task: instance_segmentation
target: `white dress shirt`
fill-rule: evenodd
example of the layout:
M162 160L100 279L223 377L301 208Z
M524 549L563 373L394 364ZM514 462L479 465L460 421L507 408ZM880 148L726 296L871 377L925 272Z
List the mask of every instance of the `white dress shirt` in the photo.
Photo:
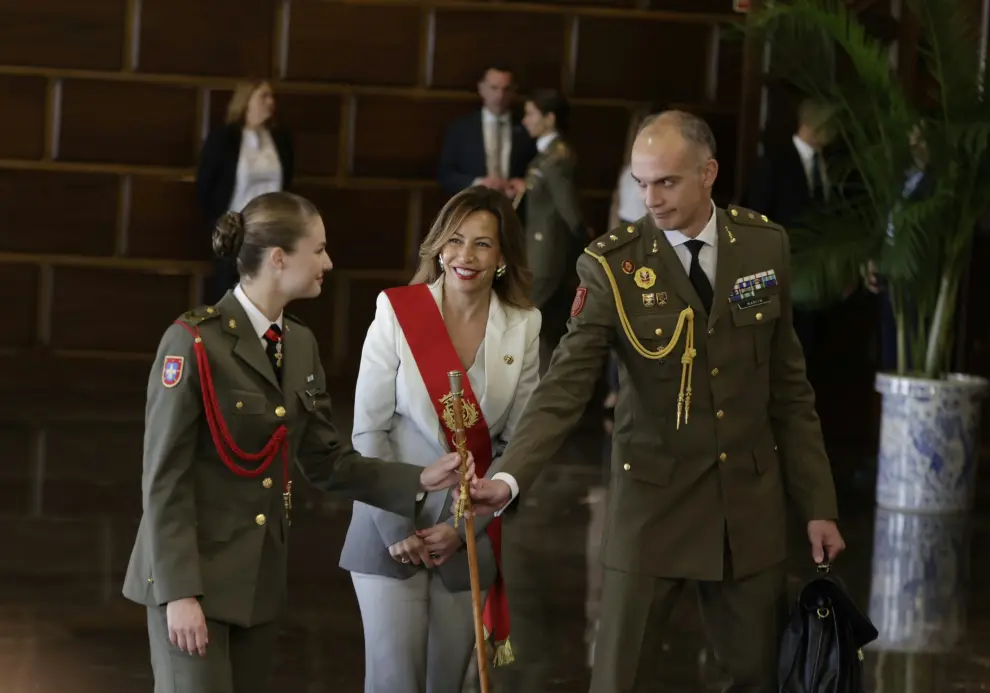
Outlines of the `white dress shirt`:
M503 179L508 179L510 174L510 164L512 144L512 126L510 114L505 113L498 117L483 107L482 112L482 122L488 175L495 175L496 133L501 131L501 155L497 163L501 170L497 172Z
M267 342L264 338L264 335L273 323L251 301L247 296L239 283L233 289L233 294L245 311L252 326L257 334L263 348L267 348ZM281 312L274 323L277 324L280 330L283 328L283 314Z
M711 214L707 224L696 238L704 243L699 253L699 263L713 288L715 284L718 236L717 229L717 220L714 203L712 203ZM685 243L691 239L678 230L665 230L664 234L687 273L689 274L692 255Z
M631 174L631 165L627 164L620 174L618 185L618 199L617 214L620 220L630 222L635 221L647 214L647 210L637 183Z
M283 177L281 162L272 137L266 128L256 130L245 128L242 133L241 145L236 175L235 186L230 209L240 212L251 200L260 195L281 190Z
M558 135L558 132L553 132L539 137L536 142L536 146L539 153L545 152L549 146Z

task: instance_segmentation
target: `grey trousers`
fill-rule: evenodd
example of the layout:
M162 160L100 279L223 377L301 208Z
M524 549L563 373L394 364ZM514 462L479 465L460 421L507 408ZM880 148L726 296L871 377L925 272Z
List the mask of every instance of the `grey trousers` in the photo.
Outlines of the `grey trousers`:
M248 628L243 628L207 619L208 643L206 657L182 652L169 641L165 606L147 609L151 657L156 693L265 693L274 661L278 630L276 622Z
M449 593L438 575L427 570L422 570L407 580L351 572L363 622L365 646L365 680L364 693L461 693L470 661L474 654L474 626L471 591Z

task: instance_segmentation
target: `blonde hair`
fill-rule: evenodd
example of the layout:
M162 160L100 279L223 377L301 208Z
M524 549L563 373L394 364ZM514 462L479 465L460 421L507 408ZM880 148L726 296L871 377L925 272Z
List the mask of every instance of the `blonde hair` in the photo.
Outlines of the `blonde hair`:
M228 104L226 118L227 125L244 123L249 102L254 93L264 85L271 85L267 79L255 79L238 83Z
M498 222L498 238L506 269L505 274L494 281L493 288L500 300L505 303L521 309L527 309L533 306L530 296L533 276L527 264L523 226L509 199L502 193L483 186L473 186L459 192L450 199L438 214L419 250L420 264L410 284L433 283L443 274L439 261L441 251L470 215L480 211L486 211L494 215Z

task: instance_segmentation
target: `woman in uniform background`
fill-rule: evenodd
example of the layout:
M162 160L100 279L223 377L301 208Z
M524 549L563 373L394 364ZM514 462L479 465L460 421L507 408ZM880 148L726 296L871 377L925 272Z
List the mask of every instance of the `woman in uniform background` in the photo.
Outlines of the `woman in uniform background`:
M453 447L442 404L449 370L462 371L468 417L468 448L473 453L478 473L492 479L499 469L498 452L507 444L538 381L540 313L531 306L522 226L508 199L500 192L476 185L457 194L444 206L420 248L420 266L410 285L388 290L379 295L376 316L365 339L356 391L353 444L363 454L382 458L429 462ZM351 573L363 620L365 643L365 693L461 693L474 645L472 597L462 521L455 530L447 490L427 494L415 519L356 502L339 564ZM509 661L507 602L500 570L501 519L475 518L480 581L485 603L486 626L496 642L496 664Z
M543 322L541 334L541 373L546 371L551 354L566 330L566 325L577 285L576 260L589 239L575 184L576 161L572 147L564 139L570 111L568 102L559 92L552 90L538 90L528 97L525 103L524 126L537 143L538 155L531 161L525 180L514 179L510 183L514 195L523 199L528 262L533 274L532 300L542 314Z
M266 193L287 190L291 185L294 172L294 147L289 133L275 124L275 100L272 87L267 81L258 80L238 83L229 103L225 123L210 132L202 149L196 179L196 196L202 212L211 229L229 209L240 213L253 198ZM214 281L207 302L214 303L238 282L237 269L234 257L217 257L214 263Z
M225 214L214 233L216 254L235 258L243 281L213 306L188 312L164 333L149 381L142 484L143 514L124 583L124 596L146 606L156 693L249 693L264 691L273 661L278 618L285 602L286 547L291 509L291 466L293 462L314 486L412 518L418 493L446 488L458 482L456 455L445 455L428 467L370 459L356 453L331 422L331 404L316 341L311 331L282 310L289 300L319 296L324 274L331 269L322 220L311 202L281 191L256 197L241 211Z

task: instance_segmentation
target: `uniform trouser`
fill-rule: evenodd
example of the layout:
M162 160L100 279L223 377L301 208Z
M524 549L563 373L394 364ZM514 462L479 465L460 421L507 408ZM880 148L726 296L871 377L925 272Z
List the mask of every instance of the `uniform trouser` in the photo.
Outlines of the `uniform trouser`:
M706 633L720 665L726 670L732 681L724 693L774 693L776 689L776 668L779 644L788 616L785 567L781 564L757 574L740 579L696 583L702 617ZM595 655L590 693L654 693L661 689L656 664L671 613L685 585L686 580L658 578L605 569L602 595L602 613Z
M205 657L181 651L169 641L165 606L147 609L152 666L155 683L154 693L265 693L272 669L279 626L273 623L244 628L207 619L208 644Z
M448 592L437 573L421 570L407 580L351 572L363 623L365 647L365 693L461 693L475 644L472 598L471 591Z

